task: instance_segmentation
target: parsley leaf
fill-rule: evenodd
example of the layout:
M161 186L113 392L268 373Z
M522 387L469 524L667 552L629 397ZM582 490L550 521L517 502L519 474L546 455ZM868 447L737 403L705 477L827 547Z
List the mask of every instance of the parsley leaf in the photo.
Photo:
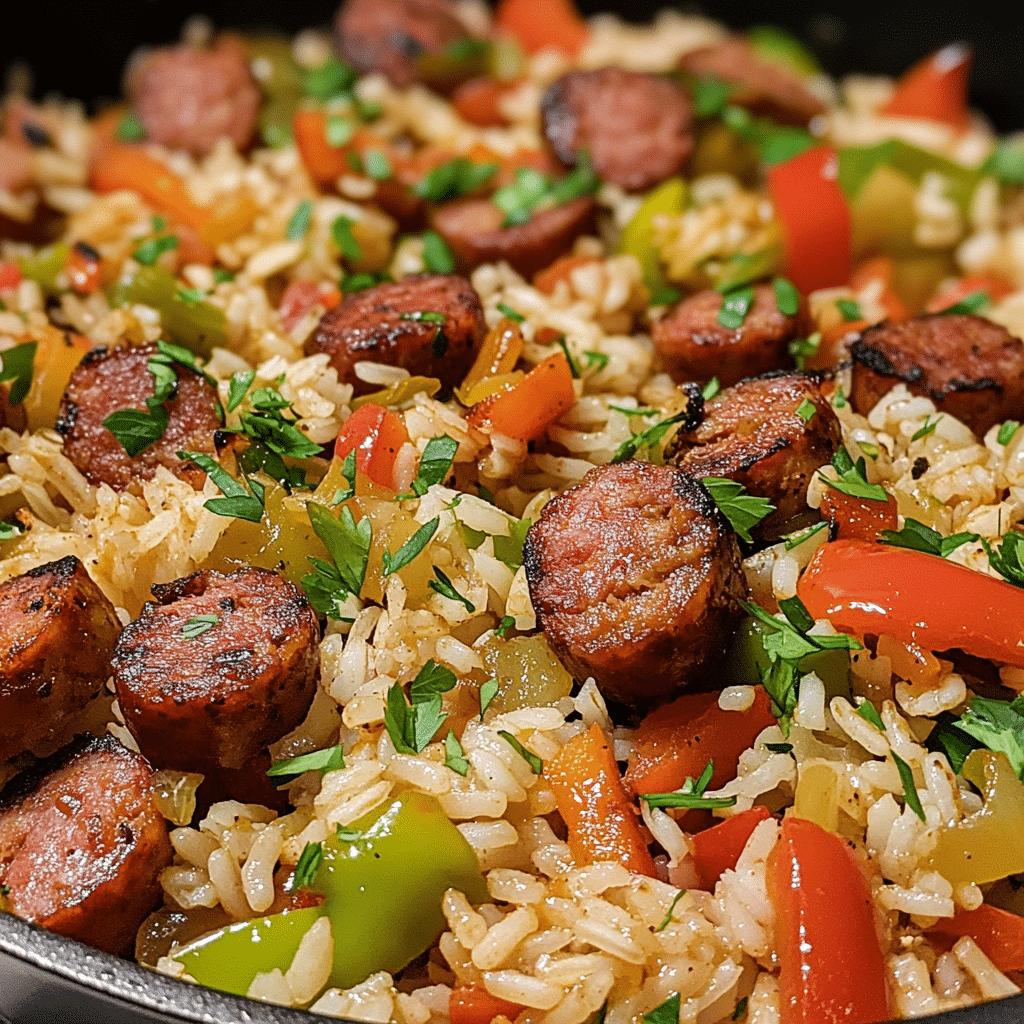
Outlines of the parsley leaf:
M22 403L30 390L33 378L34 362L38 345L37 341L29 341L4 350L0 354L0 382L12 382L8 399L11 405Z
M332 238L345 258L353 262L359 261L363 255L361 246L350 230L355 222L352 218L340 215L332 223L331 230Z
M397 751L407 754L421 753L431 741L439 728L448 717L442 710L442 695L438 692L421 702L407 703L401 684L395 682L388 691L385 714L385 727Z
M679 993L675 993L653 1010L643 1015L643 1019L646 1024L679 1024L679 1020L681 1000Z
M169 415L154 395L146 401L153 404L148 410L128 409L117 410L106 417L102 425L112 434L130 457L134 458L162 438L169 422Z
M780 313L786 316L794 316L799 312L800 300L800 294L793 284L785 278L774 278L773 285L777 307Z
M468 774L469 762L465 757L463 747L451 729L444 741L445 760L444 765L464 777Z
M577 167L562 179L554 180L532 168L518 168L513 183L498 189L491 197L491 201L505 213L502 228L527 223L538 209L561 205L582 196L597 191L601 181L592 170L588 156L581 151L577 158Z
M939 532L909 517L900 531L885 530L881 531L881 542L893 546L907 548L945 557L964 544L979 541L979 535L971 532L963 532L944 538Z
M477 163L464 157L457 157L432 169L423 179L414 186L413 191L417 196L430 202L441 203L458 198L471 192L490 179L498 169L498 163Z
M921 804L911 768L896 752L891 750L890 753L897 767L903 786L905 802L923 822L927 820Z
M712 809L736 805L736 797L708 797L704 795L713 776L714 768L713 759L709 761L696 781L691 777L687 778L680 789L676 792L643 794L639 797L651 807L677 807L689 809Z
M528 764L533 774L540 775L543 770L543 762L538 756L524 746L516 737L506 730L499 730L498 734L510 744L513 748Z
M936 417L934 420L928 415L925 422L911 437L911 441L919 440L929 435L934 432L941 417Z
M805 339L797 338L790 342L788 346L789 353L794 360L798 369L803 369L807 359L814 356L820 347L821 339L821 332L815 332Z
M852 322L862 319L862 313L859 305L856 301L847 299L838 299L835 304L845 322Z
M998 443L1003 446L1007 446L1016 434L1020 426L1019 421L1007 420L1001 426L998 433L997 438Z
M421 456L416 479L412 481L411 487L416 496L422 497L432 485L443 483L451 470L452 465L459 446L457 441L446 435L430 438Z
M202 453L181 451L177 452L179 459L191 461L204 471L207 475L222 492L225 497L208 499L203 507L217 515L239 518L258 523L262 518L264 509L263 498L263 488L258 482L247 480L248 488L236 480L211 457Z
M182 625L180 631L182 635L185 639L194 639L202 635L212 629L215 625L219 623L219 616L214 613L193 616Z
M525 518L510 524L508 536L495 535L492 540L495 557L515 573L523 563L523 552L526 536L531 524L531 520Z
M491 678L480 685L479 693L480 713L480 720L482 721L487 708L497 695L499 688L499 683L497 678Z
M959 301L939 311L939 315L947 315L964 314L971 315L976 313L992 304L992 299L985 291L979 290L969 294Z
M730 330L737 330L741 328L754 301L754 294L752 288L743 288L728 292L724 295L721 307L716 318L720 325Z
M583 355L588 369L592 366L597 366L597 372L604 370L607 366L610 360L609 355L591 350L584 350Z
M987 749L1005 754L1019 777L1024 777L1024 696L1020 696L1010 703L976 696L971 699L969 707L959 721L955 723L956 728L983 744Z
M526 318L504 302L499 302L496 306L497 310L503 314L507 318L516 323L523 323Z
M880 485L868 483L866 477L866 464L864 458L860 458L855 465L845 447L840 447L831 461L839 476L837 481L819 473L819 478L828 486L848 496L879 501L888 501L888 492Z
M326 118L325 129L325 137L329 145L333 148L340 148L350 141L354 132L354 124L349 120L339 115L333 115Z
M322 774L344 768L343 747L339 744L328 748L290 758L275 761L266 774L273 778L288 778L293 779L308 771L319 770Z
M494 631L497 636L504 638L507 632L515 626L516 619L510 615L503 616L499 625Z
M611 464L619 463L632 458L643 448L650 448L662 440L666 433L676 424L684 421L689 417L690 413L688 409L667 418L641 432L633 435L618 446L610 461Z
M1016 586L1024 588L1024 535L1014 529L1004 535L998 547L994 548L986 541L982 541L988 556L990 566L996 570L1006 581Z
M470 614L475 613L475 605L457 591L448 576L434 565L433 570L437 579L428 582L428 587L442 596L462 604Z
M309 501L306 506L309 519L314 530L327 549L342 581L350 594L358 596L364 583L372 537L372 524L369 517L365 517L356 525L351 509L347 506L343 507L340 516L336 518L318 502Z
M301 85L303 95L318 100L325 101L348 92L354 84L358 76L356 70L346 62L336 58L330 58L319 66L302 72Z
M436 695L447 692L454 688L457 682L454 672L431 659L426 662L410 685L410 698L413 704L425 703Z
M390 575L409 564L428 544L439 526L439 517L435 517L427 523L419 527L415 532L393 555L386 549L382 554L383 575Z
M856 713L863 719L871 724L880 732L885 733L885 726L877 710L870 700L863 699L856 709Z
M804 529L791 534L787 535L785 542L785 550L789 551L803 543L822 530L827 528L828 523L823 521Z
M680 900L686 893L686 889L680 889L672 901L662 921L654 930L656 933L664 930L672 920L673 911Z
M394 175L389 158L384 151L375 149L368 149L363 155L362 159L364 171L369 178L376 181L386 181Z
M705 402L709 401L715 397L721 390L721 386L717 376L713 376L702 389L701 394Z
M711 77L700 77L693 83L692 90L695 113L699 117L710 117L719 116L728 102L734 86L720 79Z
M338 839L342 841L352 843L362 838L364 834L363 830L355 829L338 824L335 829L335 834Z
M706 477L700 481L708 491L722 513L730 523L738 536L747 543L752 543L751 530L777 509L765 498L747 494L744 485L726 478Z
M128 112L119 123L115 133L118 140L122 142L140 142L146 140L146 132L144 127L138 118L134 113Z
M227 411L232 412L241 404L249 390L255 378L256 371L253 369L236 371L230 379Z
M312 882L323 860L324 855L322 842L306 844L295 867L292 879L292 890L303 887L308 887Z
M286 231L286 238L291 241L301 241L305 236L308 230L313 209L313 202L307 199L302 201L296 209L288 224Z
M793 745L789 743L765 743L765 748L774 753L791 753L793 749Z
M139 263L146 266L152 266L163 253L177 249L180 241L172 234L147 240L132 253L133 258Z
M424 266L427 271L438 274L452 274L455 269L455 261L450 249L447 244L437 232L429 230L422 233Z
M19 536L24 532L24 528L19 523L13 522L0 522L0 541L7 541Z

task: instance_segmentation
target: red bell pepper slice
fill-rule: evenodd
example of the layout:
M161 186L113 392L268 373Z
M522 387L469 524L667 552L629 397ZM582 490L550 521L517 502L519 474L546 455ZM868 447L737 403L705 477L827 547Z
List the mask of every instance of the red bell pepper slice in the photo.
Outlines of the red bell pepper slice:
M734 869L741 854L755 828L763 821L771 817L769 810L762 806L757 806L726 819L710 828L691 836L693 858L701 880L700 888L712 892L718 880L726 870Z
M815 554L798 583L798 594L813 618L827 618L836 629L859 636L886 633L934 652L958 648L978 657L1024 667L1024 640L1020 629L1024 616L1024 589L924 552L856 540L839 540L822 546Z
M0 263L0 291L10 291L16 288L20 283L22 279L19 268L14 263Z
M776 945L780 966L779 982L782 1024L876 1024L891 1018L883 957L876 934L871 893L846 842L811 821L790 817L783 822L780 837L767 862L767 890L776 913Z
M769 168L767 174L768 191L782 226L786 257L785 264L786 274L800 292L807 293L820 288L844 285L849 279L851 264L851 217L848 203L838 184L838 156L833 148L818 146Z
M293 281L287 286L279 304L278 311L285 329L289 331L306 315L313 306L318 304L326 310L334 309L341 302L341 294L337 287L329 283L319 283L308 281Z
M472 987L457 987L452 989L449 1001L449 1013L451 1024L488 1024L498 1016L503 1016L513 1022L522 1009L520 1005L495 997L483 989Z
M1015 287L1003 278L995 274L985 274L958 278L940 287L926 305L925 312L941 312L978 292L985 292L993 302L997 302L1015 291Z
M351 451L356 450L356 468L372 481L380 486L395 489L394 478L395 459L399 450L409 439L402 419L396 414L378 405L366 403L354 412L346 422L335 443L335 458L345 459Z
M559 50L571 57L576 55L589 39L589 28L571 0L498 0L495 13L496 25L499 31L513 36L525 52L532 53L548 48Z
M967 97L968 85L973 53L964 43L953 43L942 48L915 65L898 80L895 91L889 101L879 109L881 114L926 119L945 124L959 131L970 127L970 115Z
M933 944L950 948L959 937L970 936L999 971L1024 971L1024 918L1018 915L987 904L970 911L958 910L954 917L942 919L928 930L929 939L939 940Z

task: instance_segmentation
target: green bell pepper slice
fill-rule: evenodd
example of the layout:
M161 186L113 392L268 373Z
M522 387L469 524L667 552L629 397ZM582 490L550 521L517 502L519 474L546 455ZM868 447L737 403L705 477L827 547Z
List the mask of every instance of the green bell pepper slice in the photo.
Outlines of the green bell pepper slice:
M800 76L809 77L822 74L822 68L810 51L793 36L778 27L765 25L751 27L745 35L757 53L765 59L786 65Z
M727 663L732 683L739 685L759 685L761 681L760 669L767 669L772 662L764 646L764 637L772 632L771 627L749 616L740 625L733 637L727 657ZM799 669L802 674L813 673L823 682L827 701L836 696L851 697L849 677L850 665L849 651L843 649L818 651L806 656L799 662Z
M654 245L654 234L653 217L659 214L681 214L686 207L688 196L687 183L681 178L671 178L657 186L646 195L637 211L623 229L618 246L619 253L635 256L640 264L644 282L654 297L669 287L667 280L662 269L660 257Z
M205 985L236 994L246 994L257 973L289 967L303 936L318 918L327 916L331 922L335 953L328 985L349 989L379 970L395 973L428 949L446 925L441 906L444 891L453 887L463 892L472 903L486 902L489 897L475 853L433 796L410 792L380 806L322 844L323 856L309 887L324 897L322 905L230 925L183 947L173 956L193 978Z
M110 298L114 306L138 303L157 309L160 313L163 330L170 339L202 357L208 358L214 347L226 345L226 319L223 311L207 302L184 297L183 290L169 271L156 265L140 267L131 280L116 285Z
M16 262L22 277L36 281L45 292L53 294L60 290L57 281L58 275L64 270L70 255L70 246L65 242L56 242L40 249L30 256L19 257Z

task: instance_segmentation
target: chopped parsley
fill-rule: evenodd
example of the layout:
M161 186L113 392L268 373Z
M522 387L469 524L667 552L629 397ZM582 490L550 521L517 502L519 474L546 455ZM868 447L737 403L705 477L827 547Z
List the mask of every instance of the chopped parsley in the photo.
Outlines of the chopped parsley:
M679 993L675 993L650 1012L643 1015L643 1019L646 1024L679 1024L679 1020L681 1000Z
M791 753L793 749L793 745L789 743L765 743L765 748L771 752L784 754Z
M262 519L264 508L264 487L258 482L244 477L245 485L236 480L211 457L202 453L178 451L179 459L190 461L202 469L220 490L224 496L208 499L204 504L204 508L213 513L221 516L238 518L257 523Z
M303 95L313 99L324 101L349 93L358 77L356 70L346 62L337 58L332 58L317 67L302 72L301 87Z
M581 370L577 361L568 346L565 336L560 334L556 337L555 341L561 349L565 357L569 367L572 379L579 379L582 375Z
M19 523L2 521L0 524L0 541L7 541L19 536L24 532L24 528Z
M496 307L505 317L516 323L521 323L527 318L503 302L499 302Z
M357 524L350 508L344 505L338 518L317 502L309 501L306 507L311 525L331 556L331 563L310 557L315 572L303 577L302 585L313 608L320 615L337 617L339 604L350 595L358 596L364 583L372 540L372 522L366 516Z
M721 390L721 386L717 376L713 376L702 389L701 394L704 401L709 401L715 397Z
M845 322L852 322L863 319L861 310L858 302L848 299L838 299L835 304Z
M656 306L669 305L679 301L682 297L682 293L678 290L666 285L657 288L652 291L650 299L650 306Z
M663 931L671 921L674 910L679 901L686 893L686 889L680 889L672 901L662 921L653 931L658 932Z
M737 330L741 328L754 302L753 288L746 287L727 292L723 296L721 307L716 318L720 325L730 330Z
M503 616L499 625L494 631L497 636L504 638L507 632L511 629L515 627L515 618L510 615Z
M508 536L496 535L492 538L493 548L495 557L515 573L523 563L523 552L526 536L531 524L531 520L525 518L510 524Z
M540 775L543 770L543 762L539 757L523 745L516 737L506 730L499 730L498 734L527 762L533 774Z
M816 408L813 402L806 398L800 404L794 412L806 423L809 423L816 413Z
M462 604L471 615L476 611L475 605L457 591L448 576L434 565L433 570L437 578L428 582L428 588L444 597Z
M911 767L892 749L890 753L897 767L903 787L905 802L922 821L926 821L926 817L921 804L919 795L915 784Z
M976 542L980 539L978 534L970 532L962 532L944 538L939 532L912 518L907 518L902 529L898 531L886 530L881 531L881 542L889 545L917 550L947 558L952 552L966 543Z
M396 501L425 495L430 486L443 483L451 470L458 447L458 442L445 434L429 439L425 447L420 460L417 476L411 483L412 493L396 495Z
M815 355L820 347L821 339L821 332L815 332L805 339L799 338L795 339L789 343L788 350L798 369L804 369L807 360Z
M255 378L256 371L253 369L236 371L230 379L227 411L232 412L239 407L249 390Z
M435 517L424 525L420 526L406 542L392 555L389 550L384 550L382 557L383 575L388 576L408 565L428 545L439 525L439 518Z
M340 285L343 294L347 295L367 289L391 280L390 276L385 272L377 273L361 272L359 273L347 273L343 275Z
M555 180L532 168L518 168L513 183L498 189L490 199L505 213L502 228L527 223L538 210L561 205L596 191L600 185L600 178L594 173L587 153L579 152L576 167L566 176Z
M353 262L359 261L363 255L361 246L352 233L352 225L356 222L351 218L341 215L332 222L331 230L332 238L345 258Z
M486 710L498 693L499 685L497 678L492 678L482 683L479 690L480 720L482 721Z
M472 192L491 178L498 169L498 163L477 163L464 157L457 157L434 168L419 182L413 188L414 193L419 197L430 202L443 203L460 197Z
M700 481L708 491L722 513L730 523L738 536L747 543L752 543L751 530L777 509L768 499L747 494L744 485L726 478L706 477Z
M939 315L949 315L960 314L971 315L976 313L992 304L992 300L987 292L979 290L969 294L957 302L941 310Z
M324 858L322 842L306 844L295 867L292 879L292 888L295 889L310 886Z
M1001 425L997 436L997 440L999 444L1005 447L1010 443L1016 434L1020 426L1019 421L1009 420Z
M187 305L195 306L206 298L206 293L201 289L193 288L191 289L178 289L176 293L178 298Z
M464 754L464 749L453 731L449 730L444 742L445 766L464 777L468 774L469 763Z
M154 394L145 400L146 410L132 408L120 409L107 416L102 425L113 435L128 455L134 458L162 438L169 423L169 415L163 403L173 397L177 389L178 379L172 365L173 359L166 354L167 342L158 342L158 354L147 360L147 366L154 379ZM190 353L186 353L188 362L194 367L194 360ZM179 354L186 352L176 346L170 346Z
M712 77L701 77L693 81L692 92L695 113L699 117L715 117L720 116L728 102L734 87L730 84L720 79Z
M739 1020L746 1012L748 1004L748 997L744 996L737 1003L731 1018L733 1020Z
M845 395L841 388L837 387L834 393L832 403L834 408L844 408L847 404Z
M177 249L179 244L178 238L174 235L163 235L143 242L132 254L137 263L147 266L153 265L162 254Z
M885 726L876 708L870 700L863 699L856 709L856 713L863 719L871 724L880 732L885 733Z
M988 556L990 566L996 570L1005 580L1015 586L1024 588L1024 535L1014 529L1004 535L998 547L994 547L986 541L982 541Z
M827 528L828 523L823 521L789 535L785 538L785 550L789 551L803 543L822 530Z
M714 766L713 759L709 761L696 781L691 777L687 778L680 790L673 792L644 794L640 796L651 808L713 809L734 806L737 801L735 796L727 797L708 797L704 795L713 776Z
M430 660L422 668L410 686L410 702L407 702L401 683L396 683L388 690L385 714L385 727L397 751L407 754L420 753L430 742L448 716L442 709L442 695L457 685L454 673Z
M974 696L960 720L954 723L955 728L990 750L1003 753L1008 759L1018 777L1024 777L1024 694L1009 702Z
M933 433L936 428L941 416L932 419L930 416L926 416L926 422L911 436L911 441L917 441Z
M286 236L289 241L300 241L305 237L309 227L313 209L313 204L311 200L304 200L297 207L287 226Z
M25 399L32 385L35 357L38 345L37 341L28 341L3 350L0 354L0 382L11 382L8 400L11 405L22 403Z
M122 142L140 142L145 140L147 136L145 129L138 117L132 112L128 112L119 123L116 130L116 138Z
M665 419L641 432L633 435L618 446L610 461L611 464L619 463L635 457L642 448L650 448L661 441L669 430L675 425L688 419L691 413L688 409Z
M202 635L212 629L220 621L218 615L214 613L193 616L181 626L181 633L185 639L194 639Z
M800 302L800 293L789 280L780 277L773 280L773 287L779 312L786 316L794 316L799 312Z
M426 662L410 685L410 697L413 704L426 703L436 695L448 692L456 686L457 679L454 673L449 669L436 663L432 658Z
M610 360L606 354L590 350L584 350L583 355L588 369L592 366L596 367L598 372L604 370L607 366Z
M283 778L294 779L306 772L317 770L325 774L345 767L342 744L339 744L325 749L274 762L266 774L272 778Z
M866 474L866 463L863 457L854 462L845 447L841 446L831 461L838 474L838 480L833 480L819 472L819 478L828 486L850 497L887 502L889 497L888 492L880 485L867 483Z
M393 177L393 170L389 159L384 151L376 149L368 149L363 155L362 161L365 174L374 181L386 181Z
M452 274L456 267L454 258L447 244L438 233L431 229L422 233L424 267L428 272L439 274Z
M355 842L363 837L364 831L344 826L339 823L336 827L335 832L336 837L341 841L350 843Z
M328 143L332 148L340 148L350 141L354 132L354 124L350 120L339 115L333 115L326 118L325 127L325 136Z

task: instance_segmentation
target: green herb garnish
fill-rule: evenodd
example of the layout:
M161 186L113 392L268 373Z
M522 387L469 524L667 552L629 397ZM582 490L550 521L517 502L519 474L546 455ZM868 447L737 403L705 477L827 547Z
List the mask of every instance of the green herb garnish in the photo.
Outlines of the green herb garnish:
M178 248L179 240L175 235L166 235L144 241L132 254L137 263L147 266L152 266L162 254Z
M543 770L543 762L538 756L521 744L519 740L509 732L505 730L499 730L498 734L510 744L513 748L528 764L533 774L540 775Z
M464 750L454 732L450 730L444 741L445 760L444 765L464 777L468 774L469 763L464 754Z
M738 536L747 543L752 543L751 529L757 525L777 509L767 498L747 494L744 485L727 478L707 477L700 481L708 491L722 513L730 523Z
M722 304L716 318L720 325L730 330L737 330L741 328L754 302L754 294L752 288L743 288L724 293Z
M439 526L439 518L435 517L427 523L419 527L415 532L393 555L386 549L382 554L383 575L388 576L398 571L410 563L428 544Z
M428 582L428 588L446 598L461 603L470 614L475 613L475 605L457 591L448 576L434 565L433 570L437 578Z
M775 278L773 284L776 300L776 304L779 312L786 316L794 316L799 312L800 302L800 294L794 285L788 280L784 278Z
M306 843L295 869L292 878L292 889L310 886L323 860L324 854L322 843Z
M848 299L838 299L835 304L845 322L852 322L863 319L861 310L858 302Z
M339 744L328 748L290 758L275 761L266 773L269 777L294 779L308 771L320 770L321 774L344 768L343 746Z
M212 629L220 621L218 615L214 613L193 616L182 625L180 631L182 635L185 639L194 639L202 635Z
M890 753L897 767L903 787L905 802L922 821L926 822L926 817L922 807L913 776L912 769L895 751L891 750Z
M287 226L286 236L289 241L301 241L305 236L308 230L313 210L313 204L311 200L304 200L297 207Z
M497 678L491 678L480 685L479 693L480 715L480 721L483 721L484 714L488 707L497 695L499 688L499 683Z
M0 354L0 382L11 382L8 400L10 404L15 405L24 402L32 385L35 357L38 345L37 341L29 341L4 350Z

